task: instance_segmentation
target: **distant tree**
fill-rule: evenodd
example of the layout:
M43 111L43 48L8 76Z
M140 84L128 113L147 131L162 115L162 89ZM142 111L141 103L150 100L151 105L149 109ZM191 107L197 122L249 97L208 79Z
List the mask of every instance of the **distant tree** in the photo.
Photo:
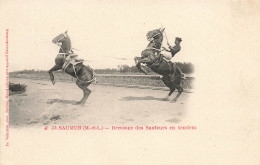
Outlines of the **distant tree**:
M95 69L95 73L98 74L108 74L125 73L141 73L137 67L133 65L134 66L122 65L118 65L117 68L113 68L99 69ZM191 63L186 63L176 62L176 64L185 74L189 74L194 72L194 65ZM35 69L28 70L26 69L24 70L12 72L12 74L35 74L33 73L40 74L45 74L48 72L44 70L33 70ZM149 67L145 66L144 67L148 73L153 73L153 72ZM58 71L55 73L65 74L62 70Z
M19 84L11 83L10 81L9 86L9 90L11 94L16 93L20 94L25 92L26 90L27 85L23 84Z
M181 69L183 73L188 74L189 74L194 72L194 67L192 63L187 63L183 62L185 63L177 62L176 61L176 65Z
M131 69L130 68L128 65L118 65L118 71L122 73L130 72Z

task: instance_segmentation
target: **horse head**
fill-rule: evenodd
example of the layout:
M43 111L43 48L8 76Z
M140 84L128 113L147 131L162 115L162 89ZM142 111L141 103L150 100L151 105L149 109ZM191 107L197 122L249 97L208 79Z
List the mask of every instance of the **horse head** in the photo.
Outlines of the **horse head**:
M65 31L65 32L60 34L53 39L52 42L56 44L59 42L63 42L66 38L70 38L69 37L67 33L67 31Z
M55 44L57 44L61 42L62 44L58 46L61 46L61 49L63 53L66 53L70 51L71 49L71 42L69 37L67 33L67 31L65 32L61 34L60 34L53 39L52 42Z
M156 29L148 32L146 36L148 41L150 41L149 46L149 47L153 47L159 49L160 49L162 41L163 41L163 34L164 28L160 29L162 28L158 29Z

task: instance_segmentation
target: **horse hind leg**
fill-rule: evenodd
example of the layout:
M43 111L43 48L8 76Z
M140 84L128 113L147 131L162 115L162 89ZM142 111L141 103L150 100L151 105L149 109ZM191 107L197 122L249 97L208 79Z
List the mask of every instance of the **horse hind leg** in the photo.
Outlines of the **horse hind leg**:
M168 101L169 99L169 98L175 90L175 87L170 87L170 91L168 95L162 99L165 101Z
M175 88L179 91L178 92L176 96L172 101L172 102L176 102L183 91L183 89L180 84L181 84L181 78L177 75L174 72L174 74L166 76L163 77L163 80L166 86L168 86L170 88L170 92L168 96L169 96L174 92Z
M177 86L176 84L177 91L178 89L178 94L176 96L172 101L172 102L176 102L183 91L183 88L178 84Z
M77 79L76 84L77 84L79 88L83 90L83 98L78 102L76 103L78 104L82 104L82 105L86 103L86 101L89 96L91 92L92 91L87 88L90 84L91 83L82 82L78 80Z
M162 80L166 86L170 88L170 91L167 96L163 98L164 101L168 101L169 99L169 98L175 90L175 88L172 84L169 76L168 75L164 75L162 78Z
M61 69L62 67L58 65L55 65L55 66L51 68L48 72L50 76L50 80L51 79L53 85L55 85L55 79L53 73L53 71L56 71Z

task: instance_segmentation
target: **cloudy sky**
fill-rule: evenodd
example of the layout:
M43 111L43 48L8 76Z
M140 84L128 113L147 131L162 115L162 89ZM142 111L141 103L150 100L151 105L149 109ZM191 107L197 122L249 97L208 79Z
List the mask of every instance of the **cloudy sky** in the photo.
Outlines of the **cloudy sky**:
M1 1L1 10L4 23L4 28L9 28L9 58L11 71L25 69L38 69L49 70L54 64L54 60L59 49L55 44L51 43L52 39L59 34L67 30L71 38L73 47L80 50L77 52L81 58L89 61L89 65L95 68L114 68L121 64L134 65L133 57L140 56L141 51L144 50L148 43L146 36L147 31L159 28L163 25L165 27L169 42L173 44L175 37L181 37L183 40L181 44L183 49L174 57L173 61L188 62L196 63L204 59L205 56L213 56L220 52L214 50L225 49L221 46L218 46L220 42L227 42L219 36L229 35L230 31L228 23L231 19L232 14L227 4L222 2L204 1L166 1L123 1L119 2L115 1L65 1L61 0L51 1L42 0L38 1L16 1L12 0L8 2ZM164 38L164 46L167 42ZM127 60L118 59L116 58L124 58Z

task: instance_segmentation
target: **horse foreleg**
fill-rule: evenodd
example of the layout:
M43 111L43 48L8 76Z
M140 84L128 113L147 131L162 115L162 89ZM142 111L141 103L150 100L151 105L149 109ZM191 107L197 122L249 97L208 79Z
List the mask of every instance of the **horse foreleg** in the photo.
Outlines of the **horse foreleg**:
M87 88L90 84L91 83L85 83L78 80L77 79L76 83L80 89L81 88L83 91L83 98L78 102L76 103L81 104L85 104L85 103L91 92L92 91Z
M148 73L145 69L141 64L142 63L138 64L141 65L139 67L140 71L147 75Z
M136 66L140 71L143 71L143 68L140 67L142 67L140 62L138 61L141 60L141 57L136 57L134 58Z
M55 83L55 79L53 73L53 71L56 71L61 69L62 67L58 65L55 65L55 66L51 68L48 72L50 76L50 78L52 82L53 86Z
M145 59L140 58L142 57L136 57L134 58L136 65L136 66L139 70L145 74L149 74L147 72L141 64L142 63L144 63L148 61Z
M142 59L139 57L135 57L134 59L136 66L138 63L139 59Z

